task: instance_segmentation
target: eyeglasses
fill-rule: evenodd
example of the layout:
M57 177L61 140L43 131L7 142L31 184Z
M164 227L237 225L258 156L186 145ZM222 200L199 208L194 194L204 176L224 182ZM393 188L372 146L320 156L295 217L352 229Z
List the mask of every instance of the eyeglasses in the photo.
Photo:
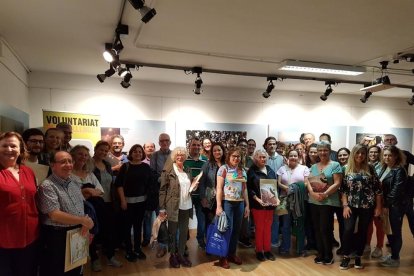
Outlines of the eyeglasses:
M240 159L242 157L239 155L231 155L232 158L236 159Z
M37 144L42 144L45 142L43 140L31 139L29 139L28 142L35 144L39 143Z

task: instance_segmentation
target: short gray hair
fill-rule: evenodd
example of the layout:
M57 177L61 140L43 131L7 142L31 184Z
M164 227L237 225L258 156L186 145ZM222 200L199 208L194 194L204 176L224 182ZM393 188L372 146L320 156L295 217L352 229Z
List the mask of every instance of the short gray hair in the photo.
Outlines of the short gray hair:
M257 158L261 155L265 155L266 157L266 161L268 160L269 156L265 149L258 149L254 152L253 157L253 161L257 166Z
M323 140L321 141L316 143L317 145L317 149L322 148L328 148L329 151L331 151L331 144L327 141Z
M182 153L186 155L187 155L187 149L184 147L176 147L171 153L171 159L174 163L177 155L177 154Z

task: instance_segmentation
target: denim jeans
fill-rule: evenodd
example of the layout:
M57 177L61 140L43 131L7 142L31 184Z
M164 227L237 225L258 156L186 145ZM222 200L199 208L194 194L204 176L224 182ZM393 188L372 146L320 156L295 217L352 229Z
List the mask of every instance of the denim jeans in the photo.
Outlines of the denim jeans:
M152 229L153 222L155 219L155 212L153 211L146 210L144 214L143 225L143 241L150 241Z
M288 214L280 216L280 218L282 221L282 242L280 247L280 251L283 252L288 252L290 251L291 243L291 215L289 212Z
M231 230L231 237L229 245L229 250L228 255L231 256L235 255L241 227L242 220L244 213L244 202L242 201L238 201L234 202L225 200L223 202L223 209L226 214L227 220L228 220L228 224Z
M279 216L276 214L273 215L273 220L271 228L271 243L273 244L277 244L279 241Z
M196 238L197 238L199 245L201 242L201 244L205 243L205 238L206 230L205 232L206 227L205 223L206 221L205 214L203 211L202 205L201 204L201 200L199 195L196 195L192 196L192 202L194 206L197 219L197 231Z
M414 213L413 204L413 200L414 199L410 198L407 205L404 210L404 214L405 216L406 214L409 225L410 230L413 236L414 236Z
M402 226L404 211L404 207L400 207L394 206L396 207L389 207L389 217L392 234L391 235L387 235L391 248L391 258L395 260L399 260L399 254L402 247Z

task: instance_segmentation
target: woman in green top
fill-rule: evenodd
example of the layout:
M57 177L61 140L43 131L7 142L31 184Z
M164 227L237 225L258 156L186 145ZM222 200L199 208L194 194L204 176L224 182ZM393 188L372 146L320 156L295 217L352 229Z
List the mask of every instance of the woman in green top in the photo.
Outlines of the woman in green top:
M331 147L328 141L320 141L317 146L318 155L320 159L320 161L312 166L310 170L311 173L307 181L306 181L310 197L309 202L311 206L311 214L314 225L315 236L318 252L317 257L313 260L318 264L332 264L334 260L332 252L333 230L333 208L340 206L338 192L337 192L342 180L342 170L340 164L337 162L330 160L330 155Z

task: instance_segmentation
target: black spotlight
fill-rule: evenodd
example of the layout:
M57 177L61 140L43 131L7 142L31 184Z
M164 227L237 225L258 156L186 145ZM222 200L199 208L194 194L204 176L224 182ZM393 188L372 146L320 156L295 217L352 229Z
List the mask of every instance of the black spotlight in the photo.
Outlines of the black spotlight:
M97 77L100 82L103 83L104 81L107 77L111 77L115 72L115 70L111 65L110 69L109 69L103 74L98 74Z
M327 87L323 95L320 96L320 98L322 101L326 101L327 100L329 95L333 92L333 90L331 86L331 85L335 85L335 82L330 81L326 81L325 84L326 86L327 84Z
M122 87L126 89L127 88L131 85L130 83L131 77L132 79L132 74L130 72L126 73L126 74L121 83L120 83Z
M262 96L265 98L269 98L271 94L271 93L275 86L274 87L273 80L271 79L269 80L268 78L269 82L265 92L263 92Z
M139 11L141 15L141 19L144 23L148 23L156 14L156 11L153 7L152 9L146 6L144 0L129 0L129 1L133 7Z
M372 92L368 91L360 98L360 100L362 103L366 103L368 99L372 94Z
M194 87L193 91L196 95L200 95L203 91L201 87L203 82L200 76L200 73L197 73L197 77L195 81L195 89Z

